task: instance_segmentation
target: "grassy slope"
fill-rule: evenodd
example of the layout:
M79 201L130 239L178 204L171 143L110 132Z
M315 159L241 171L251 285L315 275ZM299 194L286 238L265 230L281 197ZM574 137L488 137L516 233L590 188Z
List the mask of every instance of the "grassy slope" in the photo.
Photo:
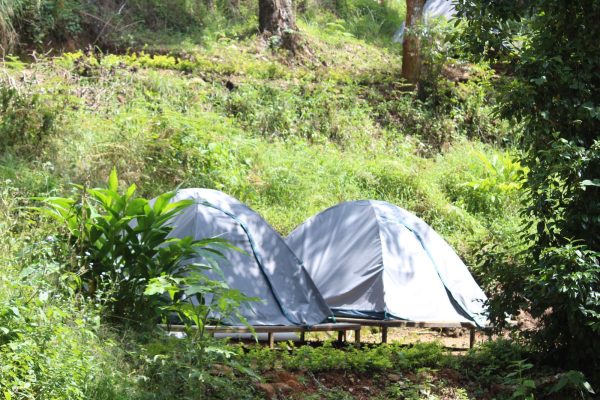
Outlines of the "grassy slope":
M391 83L399 74L397 53L333 31L318 31L314 26L305 26L305 33L316 59L304 65L286 65L281 55L272 55L259 46L254 36L241 41L222 40L188 52L184 59L167 56L123 56L87 57L77 53L5 71L13 77L26 76L25 82L12 81L20 90L45 93L54 108L59 108L58 133L28 162L5 154L2 164L2 176L47 175L60 186L69 181L99 184L114 164L126 181L137 183L149 197L181 185L218 188L249 203L284 235L309 216L341 201L364 198L380 198L414 211L435 227L468 259L477 244L499 217L497 210L516 206L508 197L497 204L477 206L477 194L465 184L497 174L481 157L492 159L497 149L465 138L448 116L442 116L454 132L443 153L428 152L422 156L430 131L405 125L413 120L381 121L397 110L379 111L398 100L381 95L383 90L402 96ZM411 105L410 97L403 96L404 113L417 114L424 111ZM18 186L27 185L26 179L17 178ZM225 87L228 81L236 86L231 92ZM325 67L317 60L327 59Z
M6 267L0 274L0 295L5 304L21 304L31 320L49 323L45 336L24 349L37 357L50 342L60 352L46 357L47 370L59 370L63 364L73 365L85 376L103 375L109 370L101 363L114 361L96 338L76 359L69 358L69 348L59 345L70 338L77 353L83 350L76 332L90 332L90 338L99 333L94 321L87 320L80 306L39 297L38 281L26 277L23 284L15 283L20 270L26 265L48 265L51 244L43 239L55 229L39 223L21 208L31 196L67 192L69 182L101 184L114 164L125 182L137 184L145 195L152 196L177 187L210 187L225 191L248 203L284 234L311 215L341 201L365 198L384 199L413 211L437 228L469 263L494 231L509 235L516 231L516 192L497 188L512 178L496 166L511 165L497 148L471 139L468 130L450 114L435 114L398 88L399 50L388 43L355 39L344 25L319 20L300 24L314 55L307 61L290 65L283 55L266 50L254 36L216 35L199 47L188 39L183 53L176 42L166 47L179 52L178 56L68 54L30 64L13 61L2 65L2 83L30 96L41 96L31 112L50 111L56 125L40 144L33 140L4 148L0 161L0 207L2 231L10 233L0 238L1 260ZM31 310L18 301L29 296L39 300L39 312ZM70 307L83 317L78 320L57 312ZM166 49L151 44L147 51ZM440 137L445 151L437 151ZM46 389L60 391L60 383ZM80 358L88 361L79 367L76 363ZM488 163L499 156L499 164ZM236 87L228 90L228 81Z

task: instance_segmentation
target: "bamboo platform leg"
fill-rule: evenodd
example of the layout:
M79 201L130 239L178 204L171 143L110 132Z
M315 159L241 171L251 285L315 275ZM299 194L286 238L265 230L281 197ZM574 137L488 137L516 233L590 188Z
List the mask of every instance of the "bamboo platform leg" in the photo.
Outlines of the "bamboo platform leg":
M382 326L381 332L382 342L383 343L387 343L388 326Z
M475 330L476 329L472 328L470 330L469 344L469 348L472 349L474 347L475 341Z
M360 346L361 338L361 333L360 329L358 329L354 331L355 335L354 342L355 340L355 344L358 348Z
M300 336L300 342L303 344L307 343L306 342L305 337L306 333L305 331L301 331Z
M338 331L338 341L339 343L343 343L345 340L345 331Z
M273 349L275 344L274 332L268 332L268 340L269 348Z

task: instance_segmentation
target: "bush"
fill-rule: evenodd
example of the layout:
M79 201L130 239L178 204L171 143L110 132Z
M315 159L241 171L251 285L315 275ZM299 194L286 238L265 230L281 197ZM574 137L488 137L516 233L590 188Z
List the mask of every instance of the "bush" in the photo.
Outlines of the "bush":
M54 0L46 1L24 0L2 0L0 4L0 45L5 52L9 52L20 44L26 44L39 46L49 41L54 40L61 43L68 39L76 36L81 30L81 17L79 13L82 7L82 2L75 0Z
M68 298L63 298L55 291L27 285L17 279L13 282L8 282L4 276L0 281L0 391L6 399L86 399L85 390L91 379L103 369L98 363L104 351L110 351L110 342L102 343L103 349L96 337L96 322L93 310L78 307Z
M77 185L78 195L74 198L49 197L40 199L46 206L37 210L53 218L66 229L66 233L58 237L74 252L67 269L80 283L81 291L88 297L95 300L103 306L103 311L108 320L127 325L134 325L155 322L160 313L159 306L165 304L165 299L157 293L144 296L144 290L153 278L188 274L198 266L185 264L189 259L204 256L210 259L215 250L207 246L226 246L225 241L218 239L194 240L190 237L179 239L166 239L172 228L168 224L170 219L185 208L191 205L191 201L170 202L176 193L170 192L159 196L152 202L140 197L135 197L136 185L130 186L124 194L119 194L116 170L112 170L107 189L92 189Z
M459 12L466 17L464 40L473 51L472 58L488 60L510 71L510 75L498 81L500 95L497 110L500 115L523 125L523 164L530 169L524 186L526 193L525 227L521 239L527 250L519 260L524 265L503 277L509 278L510 292L500 294L508 308L497 312L497 321L502 322L506 313L520 307L529 311L541 323L532 336L532 344L554 362L591 373L595 381L600 382L600 348L597 341L600 328L600 182L597 177L600 166L600 144L597 133L600 129L600 85L595 73L600 69L600 47L590 45L590 39L600 34L596 21L600 11L600 4L583 0L565 3L558 0L536 0L508 5L503 2L471 1L460 0L457 5ZM506 282L500 281L501 290L507 291Z
M150 30L170 30L184 32L192 30L196 30L203 25L204 20L209 11L204 3L200 1L182 0L170 0L166 1L154 0L134 0L128 5L130 13L137 18L143 19L144 23L144 27Z
M22 206L26 189L19 189L12 186L18 182L3 181L0 190L0 263L2 267L0 273L0 396L5 399L87 399L85 392L96 376L104 371L103 360L107 359L113 349L111 341L98 338L99 321L97 309L91 304L73 295L70 276L60 273L60 262L68 257L48 233L49 227L31 216ZM32 179L24 184L35 184L33 177L26 176Z
M23 156L29 156L37 154L44 146L48 138L56 132L56 127L57 110L44 98L37 94L27 94L13 88L5 86L0 86L0 152L11 151Z

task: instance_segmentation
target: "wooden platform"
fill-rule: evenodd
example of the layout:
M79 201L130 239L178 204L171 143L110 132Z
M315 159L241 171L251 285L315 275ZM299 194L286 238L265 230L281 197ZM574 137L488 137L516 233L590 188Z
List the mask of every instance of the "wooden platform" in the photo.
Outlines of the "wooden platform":
M405 327L428 328L464 328L469 329L470 333L469 343L469 347L473 348L475 341L475 331L477 328L474 324L466 322L462 323L452 322L424 322L400 320L385 320L365 319L336 317L336 321L343 323L349 323L358 324L362 326L377 327L381 327L381 333L382 343L387 343L388 328L395 327Z
M275 333L289 333L300 332L300 341L305 342L305 332L338 332L338 340L345 340L347 331L354 331L356 345L360 344L360 334L361 324L346 322L340 322L338 323L326 323L309 326L296 326L292 325L288 326L276 325L258 325L250 327L246 326L216 326L212 325L204 327L206 331L211 334L220 333L239 333L243 334L254 333L267 333L268 339L269 347L273 348L275 343L274 336ZM170 331L179 332L184 331L185 325L169 325L161 324L160 326L165 329Z

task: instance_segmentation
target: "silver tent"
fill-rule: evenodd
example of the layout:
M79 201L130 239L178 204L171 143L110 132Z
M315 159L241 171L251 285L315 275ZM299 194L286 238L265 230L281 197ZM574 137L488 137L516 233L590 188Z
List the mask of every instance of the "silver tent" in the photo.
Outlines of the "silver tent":
M484 307L486 296L474 280L466 266L448 244L422 220L407 211L386 202L365 200L342 203L314 216L295 229L285 241L300 258L330 307L336 316L384 319L400 319L425 322L470 322L483 327L487 319Z
M172 201L191 200L196 202L170 221L173 230L168 237L181 237L191 236L197 239L216 237L224 238L246 253L230 250L224 252L225 260L220 260L219 264L229 286L239 290L247 296L261 298L261 302L252 302L242 308L242 314L251 325L314 325L325 321L332 313L301 263L282 238L260 215L239 201L219 191L207 189L184 189L178 191ZM224 321L232 324L238 321ZM213 278L220 279L216 274ZM197 262L203 260L191 260Z

